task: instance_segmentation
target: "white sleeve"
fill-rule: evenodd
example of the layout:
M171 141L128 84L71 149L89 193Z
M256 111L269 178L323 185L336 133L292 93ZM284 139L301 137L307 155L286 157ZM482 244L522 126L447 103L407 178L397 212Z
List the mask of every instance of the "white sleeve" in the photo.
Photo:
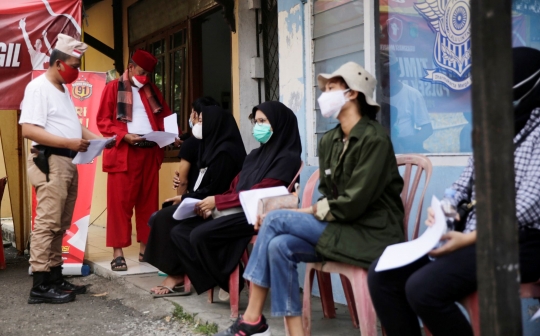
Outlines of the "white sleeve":
M48 112L48 108L47 97L43 90L39 87L28 86L25 91L24 97L21 106L21 114L19 124L25 123L39 125L37 126L45 127L47 120Z
M431 121L424 98L418 90L414 96L414 116L415 120L414 121L416 126L423 126L421 125L431 124Z

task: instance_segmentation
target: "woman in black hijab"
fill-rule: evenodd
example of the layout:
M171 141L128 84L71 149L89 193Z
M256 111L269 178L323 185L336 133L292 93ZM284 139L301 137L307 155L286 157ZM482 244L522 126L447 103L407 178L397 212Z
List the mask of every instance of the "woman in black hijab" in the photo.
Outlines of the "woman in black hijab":
M182 261L185 271L199 295L217 285L228 292L229 276L239 263L242 254L254 233L254 227L248 223L239 201L239 192L245 190L283 186L289 186L301 165L301 145L296 115L282 103L273 101L264 103L254 108L251 117L254 122L253 136L262 144L259 148L253 150L246 158L240 174L233 180L228 191L223 194L209 197L198 204L200 214L205 215L212 213L213 218L201 219L182 225L176 226L171 232L171 239L176 246L177 256Z
M202 123L202 136L199 153L198 165L201 172L192 192L173 198L175 205L162 209L151 218L149 224L152 228L143 260L149 263L168 274L162 285L152 288L151 292L156 296L169 296L182 294L172 288L182 283L184 272L181 259L176 258L170 236L171 229L179 224L188 222L199 222L202 218L190 218L183 221L174 220L172 216L182 200L186 198L203 199L208 196L222 193L227 190L231 182L241 169L246 155L244 147L236 121L230 113L217 106L202 107L202 112L199 118L199 123Z

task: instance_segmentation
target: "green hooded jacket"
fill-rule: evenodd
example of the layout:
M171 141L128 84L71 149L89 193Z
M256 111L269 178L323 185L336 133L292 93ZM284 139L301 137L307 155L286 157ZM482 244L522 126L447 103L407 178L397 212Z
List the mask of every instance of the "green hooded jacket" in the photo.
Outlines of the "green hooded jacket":
M400 194L403 188L403 180L399 173L395 156L391 142L384 128L377 122L364 117L352 129L346 142L343 141L343 134L340 125L326 133L321 140L319 146L320 181L319 192L324 196L317 202L315 215L319 220L327 221L328 225L317 243L316 250L323 258L367 268L379 257L387 246L404 241L403 223L404 210Z

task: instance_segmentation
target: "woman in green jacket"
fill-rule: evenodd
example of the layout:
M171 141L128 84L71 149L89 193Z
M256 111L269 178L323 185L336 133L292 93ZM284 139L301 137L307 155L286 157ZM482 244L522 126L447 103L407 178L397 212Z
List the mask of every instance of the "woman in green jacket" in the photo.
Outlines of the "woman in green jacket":
M386 246L403 241L403 206L400 196L403 186L403 180L399 174L392 144L385 130L375 119L380 106L371 99L377 82L372 75L355 62L345 64L332 74L319 74L318 85L323 92L318 101L323 117L338 119L340 124L325 134L319 145L320 193L324 196L312 207L295 210L279 210L271 212L262 222L257 240L243 277L252 283L253 288L245 314L239 317L230 328L216 335L267 336L271 334L262 311L270 286L272 316L285 316L291 336L303 335L301 315L302 305L298 284L297 263L332 260L368 268L373 261L381 255Z

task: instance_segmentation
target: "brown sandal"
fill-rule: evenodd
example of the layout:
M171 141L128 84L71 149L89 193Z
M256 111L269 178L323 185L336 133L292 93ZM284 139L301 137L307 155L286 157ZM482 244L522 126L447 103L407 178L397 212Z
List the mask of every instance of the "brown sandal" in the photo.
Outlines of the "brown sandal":
M111 263L111 270L114 271L127 271L128 269L125 259L123 256L119 256L114 259L113 260Z

